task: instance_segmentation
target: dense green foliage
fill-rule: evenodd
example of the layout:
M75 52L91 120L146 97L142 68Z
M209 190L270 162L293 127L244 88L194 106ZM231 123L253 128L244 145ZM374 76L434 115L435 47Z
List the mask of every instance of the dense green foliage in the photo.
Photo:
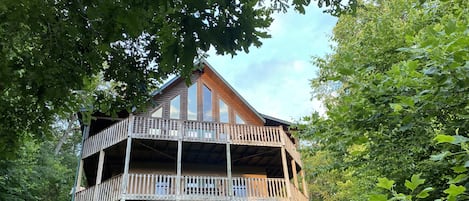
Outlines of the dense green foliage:
M77 0L1 0L0 8L0 200L66 200L71 186L74 160L77 156L76 141L65 143L70 149L61 148L69 134L54 135L58 130L52 126L59 119L63 119L84 110L84 122L88 121L91 111L100 111L108 114L125 109L129 110L147 103L149 92L155 89L170 75L177 74L187 78L194 69L193 62L212 46L220 54L236 55L238 51L248 51L253 46L260 46L262 38L270 37L265 30L272 22L271 13L284 10L291 5L299 12L304 12L304 7L310 4L311 0L246 0L174 1L170 0L156 1L145 0L135 1L121 0L85 1ZM346 5L341 4L341 0L316 0L318 6L327 6L327 12L336 15L354 10L357 1L352 0ZM54 155L54 149L64 151Z
M460 0L440 1L433 0L421 1L392 0L394 1L367 1L364 7L358 9L356 16L341 16L334 30L333 40L336 44L333 53L325 58L317 58L316 63L320 69L319 77L312 82L313 89L325 101L328 110L326 118L315 115L306 119L309 123L301 135L303 139L311 141L313 146L304 150L306 156L311 161L327 159L327 163L320 164L310 168L313 174L311 178L311 189L320 189L322 193L312 193L315 200L367 200L371 194L378 194L382 189L374 187L378 178L387 178L394 181L393 190L397 192L410 192L406 182L411 176L420 174L420 178L425 178L425 186L434 188L427 197L417 198L423 200L450 199L445 191L453 185L469 189L467 177L457 182L450 182L469 167L468 156L465 152L450 160L430 160L430 156L467 149L467 143L458 148L450 145L436 144L435 137L441 135L468 136L469 119L469 7L467 1ZM468 199L461 194L452 198L462 200ZM410 189L416 193L423 189ZM458 172L454 171L454 167L459 167Z
M111 0L97 1L31 0L2 0L0 4L0 94L0 158L11 158L27 133L32 133L38 138L44 137L44 131L57 114L74 113L83 107L80 94L94 77L101 74L105 81L114 81L116 90L114 96L96 95L96 101L108 104L93 104L93 109L105 112L128 110L147 102L149 93L171 74L178 74L187 77L192 73L194 60L211 47L215 48L217 53L235 55L237 51L248 51L251 46L261 46L260 39L269 37L265 30L272 22L271 13L277 10L284 10L289 6L294 6L297 11L304 12L304 6L310 4L310 0L296 0L292 1L274 0L266 2L258 0L172 1L115 1ZM356 1L351 1L351 7L341 5L339 0L318 0L318 6L326 5L332 14L351 9Z
M77 163L78 149L77 145L81 139L77 130L75 134L68 138L61 150L60 154L56 155L53 148L55 147L59 137L63 134L64 130L57 126L50 135L49 141L40 141L32 138L32 135L22 141L22 144L17 152L15 152L14 159L0 161L0 166L3 167L0 171L0 200L17 201L42 200L53 201L59 201L70 200L71 197L70 192L74 182Z

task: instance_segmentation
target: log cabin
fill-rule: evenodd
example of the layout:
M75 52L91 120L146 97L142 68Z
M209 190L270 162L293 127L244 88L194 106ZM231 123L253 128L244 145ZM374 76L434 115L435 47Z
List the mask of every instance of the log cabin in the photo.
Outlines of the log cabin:
M82 151L74 195L75 201L158 200L282 200L307 201L308 196L300 154L297 150L298 142L289 132L288 127L290 123L270 116L260 114L227 83L207 61L203 60L197 65L201 67L193 73L190 86L182 77L175 77L152 94L155 105L144 112L131 114L125 112L118 114L119 118L104 117L96 113L89 127L84 128Z

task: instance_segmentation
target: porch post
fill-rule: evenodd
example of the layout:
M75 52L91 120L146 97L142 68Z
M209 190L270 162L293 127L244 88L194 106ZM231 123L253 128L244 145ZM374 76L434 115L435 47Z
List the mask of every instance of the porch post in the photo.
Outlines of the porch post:
M134 121L134 117L131 113L129 116L128 122L129 120L128 128L128 132L126 150L125 160L124 171L122 180L121 193L121 201L125 201L126 199L127 190L129 174L129 167L131 151L132 137L133 127Z
M72 201L75 201L75 196L77 192L77 188L81 187L81 182L83 171L83 162L84 162L82 157L83 155L83 147L85 139L86 139L85 136L87 137L89 134L90 126L85 124L83 132L82 140L80 146L81 144L81 148L79 156L80 157L78 161L77 168L78 169L75 176L76 176L73 190L72 191Z
M74 194L75 193L79 191L81 187L81 183L83 172L83 160L81 160L80 159L79 164L78 174L75 187L74 192L75 190Z
M303 168L300 172L301 177L302 177L303 193L305 196L309 198L308 190L308 186L306 182L304 171Z
M296 164L295 160L292 159L291 161L292 169L293 178L295 187L298 189L299 189L299 186L297 174L298 174L297 171Z
M99 201L100 200L100 196L99 193L100 187L97 186L100 184L101 184L102 178L103 168L104 164L104 160L105 154L104 150L101 149L99 153L99 156L98 167L96 179L94 191L94 199L95 201Z
M233 195L233 189L232 184L233 186L232 175L231 158L230 139L230 135L229 126L227 125L225 125L225 132L227 133L226 140L227 138L226 145L226 151L227 169L228 188L228 194L229 200L231 200Z
M181 189L182 171L182 148L183 142L182 144L183 135L184 130L183 132L184 125L183 127L184 122L182 121L178 122L180 123L178 130L179 130L178 135L177 155L177 168L176 187L176 200L180 200L181 198Z
M99 155L98 167L96 181L96 185L101 183L102 179L103 168L104 164L104 160L105 154L104 150L100 150Z
M290 185L288 169L286 154L285 145L285 140L289 140L290 139L285 139L285 133L283 132L283 128L280 126L279 126L281 137L282 144L281 149L281 154L283 170L284 178L285 181L287 194L288 198L291 198L292 195Z
M281 147L281 153L283 169L284 178L286 185L287 195L290 199L292 194L291 195L290 182L289 178L288 167L286 157L286 152L284 147Z

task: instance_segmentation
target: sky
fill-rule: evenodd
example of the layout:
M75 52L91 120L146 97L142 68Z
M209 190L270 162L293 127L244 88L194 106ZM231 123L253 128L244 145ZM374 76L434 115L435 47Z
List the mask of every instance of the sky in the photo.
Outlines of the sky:
M207 60L226 81L248 102L260 113L289 121L295 121L316 111L323 115L325 109L318 100L311 100L310 80L317 76L317 68L312 63L312 56L323 56L331 52L329 39L332 34L332 30L338 19L322 12L315 3L307 7L305 16L292 10L286 13L279 13L274 15L274 21L269 30L272 38L262 39L263 45L259 48L251 47L248 54L241 52L233 58L229 55L222 56L216 55L214 50L210 50Z

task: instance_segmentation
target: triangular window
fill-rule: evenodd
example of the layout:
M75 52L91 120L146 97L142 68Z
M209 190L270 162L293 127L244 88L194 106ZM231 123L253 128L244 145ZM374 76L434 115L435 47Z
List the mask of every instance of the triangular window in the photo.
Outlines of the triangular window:
M151 113L151 117L158 118L162 118L162 107L159 107L159 108L155 110Z
M236 124L245 124L245 122L237 113L235 116L236 120Z

